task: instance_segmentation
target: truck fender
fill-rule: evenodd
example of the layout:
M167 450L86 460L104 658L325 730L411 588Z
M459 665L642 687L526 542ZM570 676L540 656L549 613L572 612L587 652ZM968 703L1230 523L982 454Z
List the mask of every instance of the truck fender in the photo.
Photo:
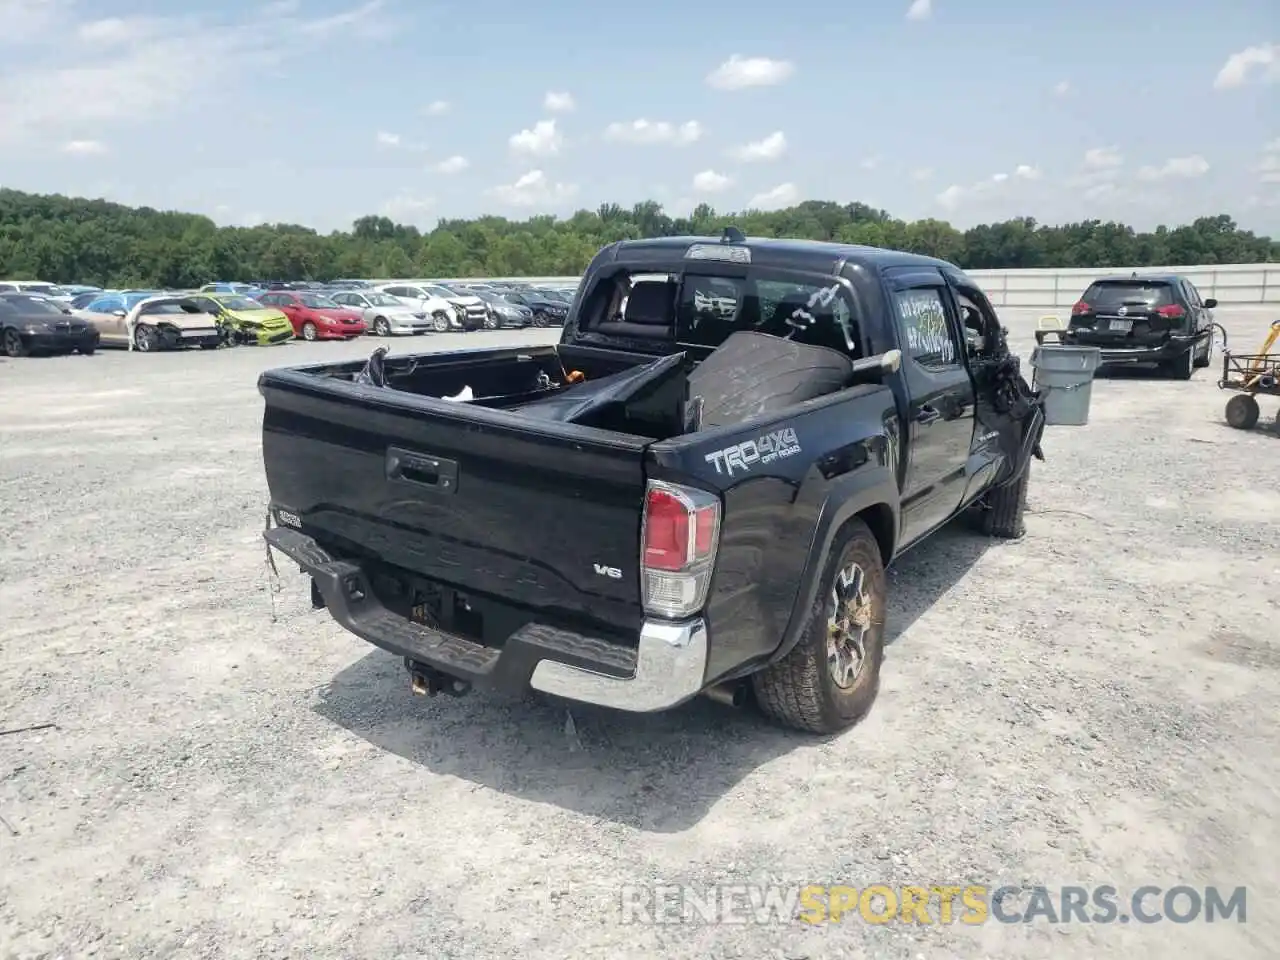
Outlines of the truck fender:
M899 531L899 510L900 494L895 476L887 465L868 465L840 477L831 483L821 507L789 619L780 644L768 662L773 663L786 656L801 639L809 613L816 600L820 586L819 582L827 557L843 527L856 516L863 519L879 542L886 568L893 558Z

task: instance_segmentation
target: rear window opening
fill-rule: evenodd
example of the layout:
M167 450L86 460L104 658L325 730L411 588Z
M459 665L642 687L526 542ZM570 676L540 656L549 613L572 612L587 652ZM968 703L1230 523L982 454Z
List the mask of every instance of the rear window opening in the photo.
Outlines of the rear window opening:
M1095 310L1112 308L1124 305L1137 306L1144 305L1150 308L1157 308L1175 303L1172 287L1168 283L1161 281L1117 281L1115 282L1098 282L1091 285L1081 299Z
M811 281L762 270L746 270L744 276L717 276L710 262L682 273L633 272L625 270L598 279L582 304L579 333L604 345L606 340L654 341L694 348L693 354L700 359L735 332L754 331L810 345L835 349L855 360L863 355L861 335L849 297L839 281Z

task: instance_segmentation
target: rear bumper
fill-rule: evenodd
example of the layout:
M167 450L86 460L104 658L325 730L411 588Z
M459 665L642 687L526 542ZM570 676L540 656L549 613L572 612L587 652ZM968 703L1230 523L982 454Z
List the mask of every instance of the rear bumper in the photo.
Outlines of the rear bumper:
M331 616L346 630L387 651L474 684L519 691L530 688L567 699L626 711L648 713L672 708L696 696L704 688L709 638L704 620L698 619L678 622L644 621L635 648L543 624L530 623L514 632L500 649L414 622L389 610L376 596L367 575L359 563L334 558L313 539L294 529L273 527L263 533L268 545L299 565L303 573L311 576Z
M1125 346L1122 339L1114 339L1103 336L1078 335L1073 331L1067 330L1062 333L1061 342L1067 345L1097 347L1101 353L1100 363L1110 365L1150 363L1165 363L1176 359L1198 346L1211 333L1207 330L1201 334L1171 336L1165 340L1151 344Z

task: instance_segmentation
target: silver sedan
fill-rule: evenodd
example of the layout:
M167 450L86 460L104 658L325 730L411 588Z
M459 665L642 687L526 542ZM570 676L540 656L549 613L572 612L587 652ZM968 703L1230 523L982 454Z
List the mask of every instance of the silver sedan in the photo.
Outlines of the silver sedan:
M379 336L418 334L431 331L433 327L433 318L423 310L409 306L394 296L376 291L362 291L351 290L332 293L330 298L342 305L362 311L363 319L370 333Z

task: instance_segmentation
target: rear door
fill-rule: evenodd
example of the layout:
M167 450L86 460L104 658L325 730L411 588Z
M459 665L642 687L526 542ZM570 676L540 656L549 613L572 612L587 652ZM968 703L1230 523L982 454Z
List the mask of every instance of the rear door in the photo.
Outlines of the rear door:
M948 287L940 272L932 268L908 267L887 271L894 317L903 356L902 372L907 390L907 414L905 422L908 450L902 500L902 522L904 546L922 537L947 520L958 509L965 492L967 467L975 426L975 390L965 359L964 338Z

